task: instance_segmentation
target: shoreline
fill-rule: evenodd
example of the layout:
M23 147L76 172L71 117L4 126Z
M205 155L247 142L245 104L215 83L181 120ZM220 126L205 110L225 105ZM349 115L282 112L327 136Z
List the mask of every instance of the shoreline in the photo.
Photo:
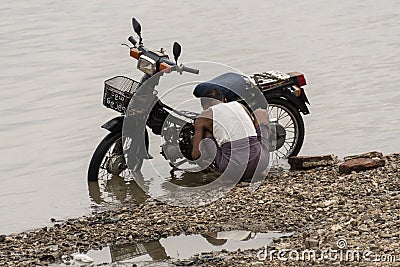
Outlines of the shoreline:
M320 251L326 248L334 248L338 239L346 239L348 249L369 250L375 255L395 255L400 265L400 154L392 154L384 157L386 166L364 171L341 174L337 164L329 166L269 175L255 192L250 192L246 183L240 183L225 196L210 204L199 207L175 207L155 201L118 207L114 210L106 210L95 212L91 215L54 222L52 226L0 237L0 265L18 266L43 265L54 262L61 263L61 257L76 252L85 252L91 249L98 249L112 243L120 244L155 240L184 233L188 235L231 230L245 230L255 232L279 231L284 232L295 232L292 236L274 240L268 247L277 250L284 249L299 250L313 248ZM171 265L214 266L262 266L266 264L276 266L297 266L306 262L284 261L276 259L264 261L257 258L258 249L230 252L224 251L205 256L199 255L186 260L165 260ZM338 261L324 261L324 266L337 265ZM343 262L344 265L353 266L355 262ZM308 263L319 265L317 261Z

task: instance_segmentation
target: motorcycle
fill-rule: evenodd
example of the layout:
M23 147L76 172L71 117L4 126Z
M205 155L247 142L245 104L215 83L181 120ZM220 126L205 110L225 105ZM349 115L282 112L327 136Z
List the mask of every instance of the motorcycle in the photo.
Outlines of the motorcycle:
M129 124L129 120L126 121L129 103L133 97L139 97L139 90L143 84L158 75L154 82L156 85L163 74L173 72L198 74L199 70L177 63L181 53L181 46L176 41L173 46L173 54L175 62L171 61L163 49L156 51L147 49L143 44L141 33L141 25L136 19L132 17L132 26L140 41L137 41L132 35L128 39L132 46L122 44L129 48L130 56L137 60L137 68L144 73L139 82L123 76L117 76L105 81L105 85L103 97L103 105L122 114L100 126L110 132L99 144L91 159L88 170L88 181L97 181L115 175L123 176L131 165L126 162L127 155L124 156L124 142L122 134L125 124ZM303 88L307 83L303 74L298 72L283 73L276 71L269 71L246 76L235 73L226 73L212 80L223 92L227 101L242 101L247 107L248 99L242 99L234 92L241 91L250 91L248 86L261 93L267 102L270 122L274 129L274 141L272 159L282 159L297 155L302 147L305 131L304 122L301 114L306 115L310 113L306 104L310 104ZM143 141L136 143L130 151L129 157L134 163L133 171L140 170L143 160L152 158L148 152L149 148L149 141L148 128L156 135L160 135L163 139L161 153L173 166L177 167L191 160L192 142L194 131L194 123L197 114L189 111L179 111L165 104L155 96L145 123L146 125L143 130ZM228 88L222 84L224 79L230 84L238 88ZM198 85L202 89L211 82L206 82ZM199 98L198 90L197 86L193 94ZM154 90L154 86L149 90Z

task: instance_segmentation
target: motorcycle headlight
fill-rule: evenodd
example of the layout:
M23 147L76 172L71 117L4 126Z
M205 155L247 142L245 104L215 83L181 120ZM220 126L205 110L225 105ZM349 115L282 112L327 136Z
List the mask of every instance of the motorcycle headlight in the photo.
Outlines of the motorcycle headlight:
M141 55L138 61L137 68L145 73L149 75L153 75L156 71L156 61L149 57L144 55Z

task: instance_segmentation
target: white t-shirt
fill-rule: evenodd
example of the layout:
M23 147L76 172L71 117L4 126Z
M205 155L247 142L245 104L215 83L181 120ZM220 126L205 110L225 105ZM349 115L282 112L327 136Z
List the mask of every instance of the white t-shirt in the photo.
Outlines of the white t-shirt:
M250 117L241 104L235 101L234 102L224 103L218 104L211 107L213 114L213 135L217 142L220 147L225 143L234 141L252 136L257 136L257 134L253 123Z

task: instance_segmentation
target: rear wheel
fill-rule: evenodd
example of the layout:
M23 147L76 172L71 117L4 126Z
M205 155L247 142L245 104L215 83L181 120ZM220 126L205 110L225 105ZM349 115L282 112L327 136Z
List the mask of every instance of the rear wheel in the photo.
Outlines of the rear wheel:
M273 158L279 159L283 158L287 158L291 156L296 156L299 152L302 146L304 139L305 129L303 120L301 115L298 109L290 102L284 99L278 98L268 100L269 107L268 108L269 116L271 123L275 123L276 125L277 144L276 149L273 153Z

